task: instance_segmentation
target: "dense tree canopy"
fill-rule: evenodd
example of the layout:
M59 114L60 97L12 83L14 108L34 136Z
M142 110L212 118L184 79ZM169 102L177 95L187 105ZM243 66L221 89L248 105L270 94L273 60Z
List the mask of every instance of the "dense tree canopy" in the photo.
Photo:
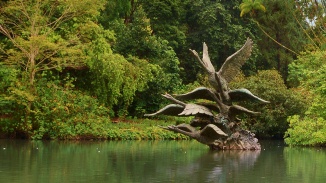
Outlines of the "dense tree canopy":
M83 47L77 34L72 32L98 15L98 11L103 5L103 1L98 1L94 3L90 1L83 1L76 7L76 1L71 0L69 1L24 1L19 0L15 1L8 1L1 7L0 22L0 33L2 33L4 42L2 50L3 58L1 62L9 67L17 69L19 73L14 85L7 90L9 99L14 101L21 105L25 106L24 120L22 126L23 130L32 130L32 125L30 119L34 101L37 100L37 93L35 88L35 84L38 76L41 72L54 69L59 70L66 67L76 68L82 66L85 56L83 53ZM72 28L66 27L67 22L71 22ZM73 22L78 19L83 21L73 24ZM88 8L91 3L93 8Z

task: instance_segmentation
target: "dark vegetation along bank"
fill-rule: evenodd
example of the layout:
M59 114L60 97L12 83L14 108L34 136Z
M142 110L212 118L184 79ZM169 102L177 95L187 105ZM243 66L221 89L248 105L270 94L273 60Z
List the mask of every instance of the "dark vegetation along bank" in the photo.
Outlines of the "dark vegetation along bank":
M222 0L216 1L168 0L6 0L0 3L0 137L7 138L49 139L182 139L186 137L163 130L157 126L190 120L162 117L158 119L143 119L144 113L152 113L167 103L160 94L166 93L182 93L199 86L207 86L207 80L201 67L191 55L188 49L201 50L202 42L206 42L210 49L211 60L216 67L220 67L224 60L242 45L249 36L254 42L254 49L249 61L242 67L243 73L231 86L235 88L244 87L272 103L264 106L252 103L245 103L251 110L263 112L259 117L241 116L243 126L261 138L285 138L286 143L293 145L326 145L326 52L325 1L283 0Z

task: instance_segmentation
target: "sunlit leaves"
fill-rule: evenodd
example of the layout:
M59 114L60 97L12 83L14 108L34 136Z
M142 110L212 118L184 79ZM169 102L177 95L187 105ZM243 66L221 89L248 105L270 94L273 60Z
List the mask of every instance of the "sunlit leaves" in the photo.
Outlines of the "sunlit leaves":
M318 97L321 101L318 101L318 103L322 103L326 102L322 99L326 97L326 83L325 79L326 75L325 57L326 53L325 51L315 51L317 52L306 53L299 57L296 61L289 65L290 70L289 75L289 81L292 83L304 88L312 93L315 99L315 101ZM322 112L322 109L319 111Z
M61 69L65 67L76 67L83 63L82 61L84 56L81 51L81 47L77 35L73 36L67 31L62 31L62 25L70 20L79 18L85 20L87 16L89 20L102 8L104 1L89 1L87 0L79 2L73 0L63 1L56 1L50 0L42 1L38 0L34 1L25 1L18 0L14 1L8 1L3 8L0 15L2 22L0 29L0 32L10 40L13 46L7 53L8 57L4 62L8 64L17 64L31 74L30 82L33 83L35 75L39 71L51 69Z
M30 118L33 111L33 104L39 100L39 95L36 91L36 84L40 78L39 75L42 71L51 70L61 70L65 68L76 68L84 66L87 56L83 51L85 48L75 31L86 21L96 21L95 16L99 15L99 11L103 6L105 2L104 0L93 1L89 0L78 1L74 0L61 0L57 1L51 0L16 0L3 2L0 13L0 33L6 38L5 49L1 50L4 56L2 62L7 65L15 66L20 71L17 79L8 90L7 97L13 101L19 106L25 106L24 115L18 116L22 121L23 131L28 137L32 128L31 121L34 120L33 125L38 123L37 119Z
M261 4L261 0L243 0L243 1L240 5L239 7L241 11L240 16L241 17L248 13L250 13L252 16L257 10L265 12L266 10L266 8Z
M285 135L285 142L290 145L301 145L312 146L325 145L326 143L326 120L323 118L316 118L312 116L307 116L303 118L298 115L295 115L288 118L289 124L290 122L290 127L287 131Z
M147 60L139 59L136 57L126 55L126 58L120 54L114 53L111 48L111 43L115 41L116 39L112 31L105 30L100 26L91 22L89 22L81 26L79 30L81 39L86 46L84 50L87 56L86 62L90 69L90 75L92 89L89 90L90 94L96 96L101 103L112 109L115 105L118 109L115 115L123 116L127 114L127 109L131 104L135 95L136 91L141 91L146 88L148 82L153 79L152 70L153 65L149 64Z
M325 107L326 99L326 83L325 79L326 75L325 58L326 51L315 51L317 52L306 53L297 59L294 63L290 64L290 73L289 80L294 83L305 89L309 92L307 96L311 98L311 102L306 111L304 115L300 115L289 117L288 119L290 126L286 134L286 143L293 145L319 145L326 144L326 105ZM306 129L303 131L301 130Z

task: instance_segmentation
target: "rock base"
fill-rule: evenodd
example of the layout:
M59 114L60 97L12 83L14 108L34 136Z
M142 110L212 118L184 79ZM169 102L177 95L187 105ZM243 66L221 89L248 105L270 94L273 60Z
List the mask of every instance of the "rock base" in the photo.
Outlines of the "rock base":
M211 144L209 145L210 149L215 150L259 150L261 149L261 145L258 143L258 139L256 137L255 139L255 134L245 130L241 130L232 134L228 139L224 141L218 140L213 144Z

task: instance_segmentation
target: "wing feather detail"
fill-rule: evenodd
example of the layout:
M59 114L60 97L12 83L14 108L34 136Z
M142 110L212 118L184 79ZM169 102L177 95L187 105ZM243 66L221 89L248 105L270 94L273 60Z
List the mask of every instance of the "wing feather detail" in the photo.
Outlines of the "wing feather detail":
M184 109L179 115L180 116L184 115L185 116L193 115L192 116L198 115L202 115L213 116L213 113L210 111L211 110L203 106L195 104L186 104L185 108Z
M204 99L212 101L215 101L214 97L218 97L218 94L217 94L211 89L204 87L198 87L190 92L183 94L176 94L174 95L177 99L185 101L189 100Z
M270 103L270 102L260 98L251 93L248 89L243 88L239 89L231 90L229 93L230 96L232 101L248 100L252 100L257 101L264 103Z
M178 104L170 104L168 105L156 112L151 114L146 114L143 116L149 116L160 115L160 114L164 115L177 116L184 110L184 106L182 106Z
M242 65L243 65L250 56L252 51L253 41L249 38L248 37L245 43L242 48L227 58L223 65L222 66L219 72L218 72L228 83L233 80L235 76L236 76L240 73Z
M210 60L208 52L208 48L205 42L203 44L203 60L202 58L203 64L204 66L209 73L215 73L215 69Z
M226 134L219 128L213 124L209 124L201 130L200 135L205 136L211 138L217 139L225 137L228 137L228 135Z
M237 105L232 105L229 110L230 110L230 115L235 116L238 114L243 113L254 115L258 115L261 113L259 112L252 111L241 106Z

